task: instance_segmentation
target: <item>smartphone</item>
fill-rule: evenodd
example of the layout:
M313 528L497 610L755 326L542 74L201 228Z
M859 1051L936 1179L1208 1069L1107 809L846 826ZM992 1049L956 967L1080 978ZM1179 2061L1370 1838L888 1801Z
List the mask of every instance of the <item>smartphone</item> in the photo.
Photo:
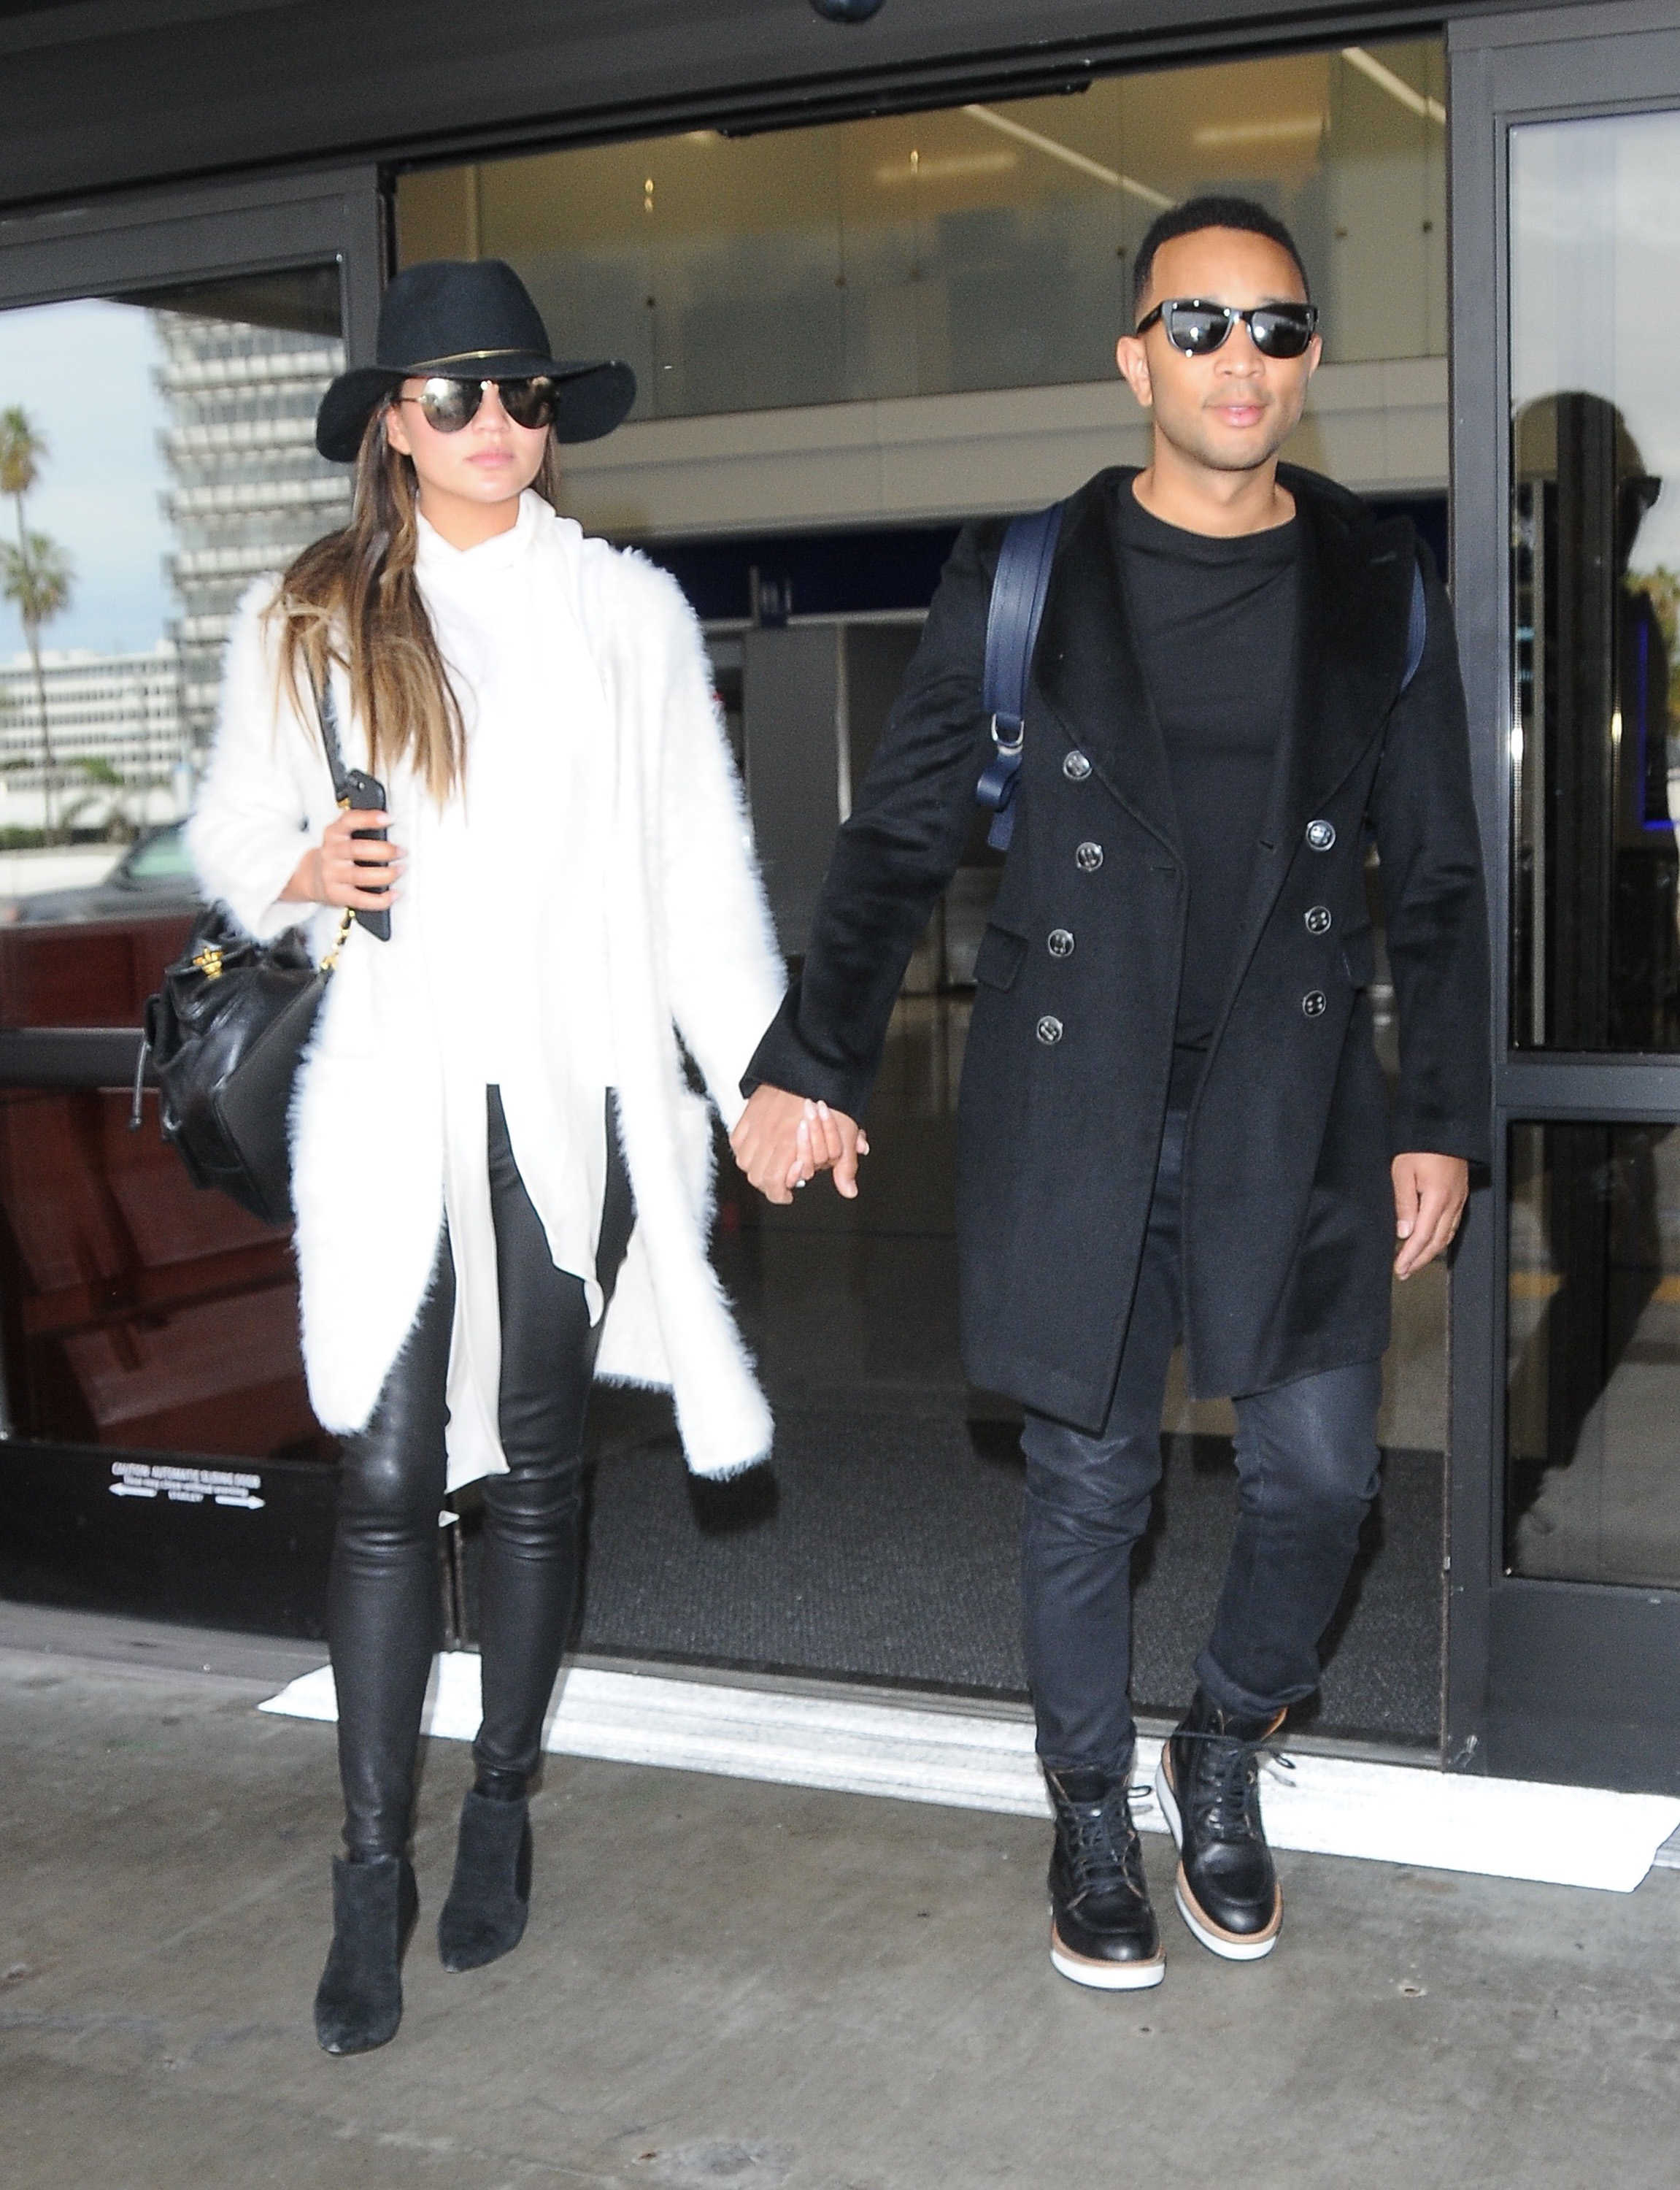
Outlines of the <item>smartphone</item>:
M347 803L352 810L378 810L383 808L386 793L382 786L361 770L347 770L344 780ZM378 939L389 940L391 933L391 917L388 910L356 911L355 920ZM388 838L388 828L353 831L354 838L383 842Z

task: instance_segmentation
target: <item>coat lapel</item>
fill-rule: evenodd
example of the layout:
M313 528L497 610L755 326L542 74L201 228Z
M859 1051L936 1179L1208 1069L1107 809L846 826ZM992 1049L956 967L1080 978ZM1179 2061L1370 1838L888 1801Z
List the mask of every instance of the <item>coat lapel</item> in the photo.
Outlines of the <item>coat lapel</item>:
M1401 529L1386 527L1357 533L1298 475L1286 474L1302 520L1293 701L1276 754L1232 967L1233 996L1268 920L1303 832L1379 735L1401 672L1406 603L1394 597L1411 586L1411 561L1400 553Z
M1135 646L1123 583L1112 500L1129 474L1100 474L1070 504L1034 663L1034 681L1047 707L1071 746L1085 752L1097 777L1133 817L1170 849L1178 850L1177 825L1165 749Z

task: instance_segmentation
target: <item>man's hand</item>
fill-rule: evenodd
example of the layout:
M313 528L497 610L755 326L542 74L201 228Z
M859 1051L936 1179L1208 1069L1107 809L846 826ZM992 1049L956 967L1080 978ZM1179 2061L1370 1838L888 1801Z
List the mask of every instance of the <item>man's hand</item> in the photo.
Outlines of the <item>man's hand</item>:
M1394 1266L1396 1277L1403 1280L1444 1252L1455 1237L1468 1195L1468 1166L1464 1159L1428 1153L1406 1153L1394 1157L1391 1167L1396 1217L1396 1234L1400 1244Z
M835 1188L846 1199L857 1198L858 1158L869 1153L867 1137L851 1118L822 1104L765 1084L755 1088L729 1138L738 1165L751 1184L773 1203L788 1204L795 1191L819 1171L832 1170Z

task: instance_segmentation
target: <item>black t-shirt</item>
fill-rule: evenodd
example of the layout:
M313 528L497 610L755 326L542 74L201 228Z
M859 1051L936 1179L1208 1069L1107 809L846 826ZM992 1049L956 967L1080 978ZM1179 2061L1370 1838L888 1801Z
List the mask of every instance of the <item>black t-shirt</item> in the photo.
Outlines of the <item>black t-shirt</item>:
M1186 1108L1193 1097L1231 975L1231 962L1279 743L1294 696L1294 656L1298 595L1299 521L1235 538L1205 536L1165 524L1141 508L1127 478L1118 491L1119 529L1126 589L1144 675L1164 740L1189 885L1188 923L1175 1030L1170 1104Z

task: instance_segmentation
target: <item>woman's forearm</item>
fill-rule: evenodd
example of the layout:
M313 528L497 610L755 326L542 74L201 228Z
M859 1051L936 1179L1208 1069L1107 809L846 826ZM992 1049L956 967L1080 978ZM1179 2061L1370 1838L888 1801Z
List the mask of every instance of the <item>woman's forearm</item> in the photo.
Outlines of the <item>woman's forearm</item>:
M303 854L289 881L280 894L280 902L320 904L326 901L322 874L322 849L315 845Z

